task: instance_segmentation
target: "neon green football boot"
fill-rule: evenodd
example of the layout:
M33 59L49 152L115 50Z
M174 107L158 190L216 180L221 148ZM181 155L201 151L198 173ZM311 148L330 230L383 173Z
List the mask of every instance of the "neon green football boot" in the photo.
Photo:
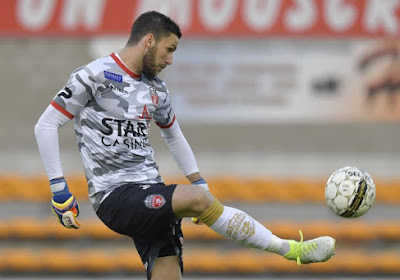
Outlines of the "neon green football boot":
M293 240L288 240L290 246L290 250L284 257L289 260L296 260L298 265L310 263L320 262L324 262L330 259L335 253L335 241L332 237L326 236L320 237L303 242L303 235L301 230L299 230L300 235L301 239L300 242Z

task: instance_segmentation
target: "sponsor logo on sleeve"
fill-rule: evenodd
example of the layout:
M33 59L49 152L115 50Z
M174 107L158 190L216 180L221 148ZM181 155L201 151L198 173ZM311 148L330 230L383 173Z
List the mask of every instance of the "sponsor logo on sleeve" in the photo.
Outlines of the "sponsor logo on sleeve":
M105 71L103 71L104 73L105 78L109 79L114 81L121 82L123 81L122 76L123 75L116 74L111 72Z

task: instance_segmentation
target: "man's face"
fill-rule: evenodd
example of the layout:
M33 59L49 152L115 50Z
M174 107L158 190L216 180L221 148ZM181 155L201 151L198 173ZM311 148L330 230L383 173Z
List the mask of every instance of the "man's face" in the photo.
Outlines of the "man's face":
M171 34L167 37L162 37L160 41L155 44L145 55L143 58L143 73L150 78L157 76L167 65L171 65L173 60L173 54L177 47L179 40L175 34Z

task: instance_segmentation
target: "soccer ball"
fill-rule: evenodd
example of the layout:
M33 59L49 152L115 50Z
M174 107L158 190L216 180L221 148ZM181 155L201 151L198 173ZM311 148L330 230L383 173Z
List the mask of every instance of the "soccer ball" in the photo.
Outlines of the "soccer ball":
M328 180L325 187L325 197L328 207L336 214L342 217L351 218L358 217L366 213L372 206L374 202L376 194L376 190L375 185L370 175L366 172L361 170L356 167L346 166L335 171Z

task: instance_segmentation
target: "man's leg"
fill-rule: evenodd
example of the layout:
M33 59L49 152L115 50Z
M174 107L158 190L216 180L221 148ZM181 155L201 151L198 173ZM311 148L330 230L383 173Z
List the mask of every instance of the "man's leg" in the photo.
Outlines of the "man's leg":
M290 251L290 246L288 242L277 237L250 216L239 209L224 206L215 199L210 192L205 191L202 187L187 185L178 185L175 190L172 199L172 205L174 213L179 217L199 217L205 224L218 233L234 241L249 247L257 248L284 255Z
M256 248L279 254L290 260L297 260L298 263L305 263L326 261L334 254L335 248L335 240L330 237L322 237L307 241L297 242L293 240L285 240L278 237L246 213L238 209L222 205L212 194L197 186L192 186L178 185L175 190L172 199L172 205L174 213L179 217L197 217L208 226L216 232L236 242L244 245L248 247Z
M147 274L147 279L181 279L181 269L180 262L182 249L183 237L180 225L180 221L175 221L176 217L172 211L172 195L176 185L166 186L162 184L156 185L146 185L144 186L132 184L115 189L102 203L96 213L103 222L111 229L121 234L132 237L136 248L141 258Z
M153 268L151 272L151 280L178 280L182 279L181 274L181 269L179 263L178 257L176 256L166 256L164 257L158 257L155 262Z

